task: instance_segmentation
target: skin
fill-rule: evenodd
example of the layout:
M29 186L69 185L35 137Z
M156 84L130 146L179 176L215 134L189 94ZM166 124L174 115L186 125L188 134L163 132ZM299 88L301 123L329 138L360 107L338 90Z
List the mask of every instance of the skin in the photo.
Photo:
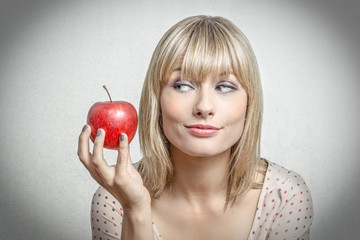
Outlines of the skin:
M89 143L91 132L90 127L85 125L82 132L79 137L78 148L78 155L80 160L95 180L112 194L120 203L124 211L124 216L122 224L122 240L133 239L152 239L153 233L151 214L151 201L150 194L144 186L141 176L133 166L130 159L128 139L126 134L122 134L123 140L120 139L117 162L115 166L108 166L103 157L103 149L105 137L105 131L99 128L94 142L93 153L89 152Z
M122 239L153 239L152 219L165 240L180 239L247 239L251 227L260 193L260 189L253 189L224 211L226 196L227 177L231 146L241 137L245 121L247 101L247 94L233 74L227 76L210 74L199 82L180 80L180 68L173 70L168 82L161 92L161 106L164 132L170 143L170 149L175 171L175 176L171 184L166 187L159 199L151 199L148 191L143 185L142 179L131 163L128 142L126 134L120 144L116 166L108 166L103 157L103 148L105 133L101 128L94 142L93 154L89 149L90 128L85 125L83 130L79 137L78 152L79 158L95 180L118 199L124 210L124 217L122 225ZM199 136L191 133L186 125L205 124L220 128L213 136ZM264 176L259 174L256 178L256 182L262 182Z
M175 70L171 75L167 84L162 91L160 100L163 122L164 133L174 149L179 149L187 155L195 157L204 158L215 157L219 154L223 154L230 151L230 147L235 144L242 134L245 120L247 101L247 95L235 76L231 73L226 79L224 75L216 76L209 75L201 82L186 81L180 79L180 70ZM197 124L211 125L220 129L214 136L204 137L194 136L185 126Z
M158 229L166 240L177 239L247 239L253 220L259 196L261 190L252 190L224 212L224 207L226 196L228 167L231 146L241 137L245 121L247 101L247 94L233 74L226 75L209 75L199 83L180 80L180 70L175 70L171 75L167 84L162 91L160 100L162 113L164 132L170 143L171 154L175 172L175 177L171 185L165 189L160 198L152 201L152 215ZM191 133L186 126L195 124L205 124L214 126L221 129L217 133L211 136L197 136ZM257 176L257 181L262 182L262 176Z

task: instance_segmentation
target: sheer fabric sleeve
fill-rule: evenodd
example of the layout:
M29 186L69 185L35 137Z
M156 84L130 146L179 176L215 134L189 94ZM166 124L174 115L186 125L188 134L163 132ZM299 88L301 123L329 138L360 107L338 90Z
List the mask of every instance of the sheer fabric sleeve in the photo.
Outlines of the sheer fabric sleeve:
M294 239L306 240L310 239L310 228L312 224L313 218L313 207L311 195L309 189L304 181L301 176L293 172L293 176L292 181L288 186L288 192L286 193L291 193L290 197L285 194L286 188L282 189L281 188L277 189L279 192L283 191L282 193L278 193L282 196L282 203L279 208L272 221L269 233L267 239L275 240L280 239L287 239L285 240Z
M103 240L110 240L121 239L121 228L123 215L123 211L119 203L107 190L100 186L96 191L93 197L91 205L91 221L92 235L92 239Z
M249 240L256 240L260 239L275 240L309 239L310 226L312 225L314 211L310 190L303 179L298 173L289 170L272 162L268 161L268 166L262 191L259 200L258 206L254 220L253 226L249 236Z
M101 186L99 186L92 198L91 209L91 219L92 239L103 240L117 240L121 239L122 224L123 218L123 210L118 200L104 188ZM154 240L162 240L162 238L153 221Z

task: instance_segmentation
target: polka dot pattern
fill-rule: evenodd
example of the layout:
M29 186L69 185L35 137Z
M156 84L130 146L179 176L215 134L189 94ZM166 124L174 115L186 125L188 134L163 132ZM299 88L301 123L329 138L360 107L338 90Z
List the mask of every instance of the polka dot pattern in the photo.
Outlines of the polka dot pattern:
M91 217L92 235L92 239L103 240L108 240L121 239L121 228L123 216L123 210L120 204L117 199L110 194L107 190L100 186L96 191L93 197L91 207ZM154 235L154 239L157 240L162 240L162 239L153 221Z
M290 171L274 163L268 161L269 165L267 170L263 187L260 196L255 216L248 240L268 239L271 240L308 239L311 225L313 220L313 208L311 195L309 189L301 176L297 172ZM112 240L121 238L121 228L123 215L123 211L119 203L107 190L100 186L95 193L92 200L91 209L91 217L92 235L93 239L102 240ZM156 227L153 221L154 239L159 240L163 240Z
M313 205L310 191L302 177L298 173L288 170L283 167L269 161L268 160L269 165L266 173L264 185L260 196L257 210L249 238L249 240L262 239L286 240L293 239L309 239L309 233L313 218Z

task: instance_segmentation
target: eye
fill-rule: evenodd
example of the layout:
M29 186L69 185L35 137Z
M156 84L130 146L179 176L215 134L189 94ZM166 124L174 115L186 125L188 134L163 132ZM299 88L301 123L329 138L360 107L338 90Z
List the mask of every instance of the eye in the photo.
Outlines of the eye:
M177 91L182 92L186 92L191 90L192 89L193 89L192 85L189 82L185 81L178 80L171 86Z
M224 82L223 82L221 83L216 86L216 90L222 93L228 93L234 91L235 91L238 89L231 84Z

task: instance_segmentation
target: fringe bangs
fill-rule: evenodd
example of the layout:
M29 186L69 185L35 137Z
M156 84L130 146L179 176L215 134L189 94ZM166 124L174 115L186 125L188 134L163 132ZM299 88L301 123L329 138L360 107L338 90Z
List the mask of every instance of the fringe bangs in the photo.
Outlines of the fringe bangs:
M160 67L160 80L162 88L167 82L169 77L174 70L180 68L181 70L181 78L185 80L190 80L196 82L202 82L208 74L215 74L215 76L221 75L226 77L231 73L241 73L241 69L234 69L234 66L240 66L238 60L235 47L230 43L234 41L233 37L224 32L216 21L210 21L206 18L201 21L193 24L179 32L173 32L167 39L166 48L164 48L159 61L163 63Z

